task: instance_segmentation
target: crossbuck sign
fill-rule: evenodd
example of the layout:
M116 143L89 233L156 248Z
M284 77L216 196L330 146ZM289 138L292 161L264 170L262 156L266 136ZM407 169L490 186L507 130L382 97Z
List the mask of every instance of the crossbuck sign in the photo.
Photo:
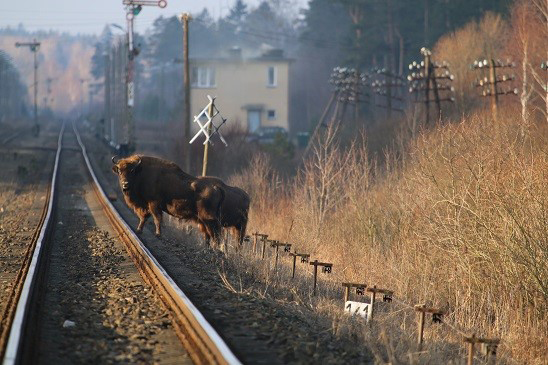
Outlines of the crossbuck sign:
M218 109L215 107L214 102L215 98L213 98L209 95L207 95L209 102L203 109L199 114L194 117L194 122L197 123L200 129L189 142L191 145L202 133L205 137L203 144L211 143L213 146L213 143L210 138L214 135L217 134L225 146L229 146L219 131L220 127L226 122L226 119L222 118L222 122L217 126L214 125L213 120L219 113ZM206 120L203 125L201 120L202 116L205 116ZM215 130L210 134L212 128ZM210 110L212 111L210 116Z

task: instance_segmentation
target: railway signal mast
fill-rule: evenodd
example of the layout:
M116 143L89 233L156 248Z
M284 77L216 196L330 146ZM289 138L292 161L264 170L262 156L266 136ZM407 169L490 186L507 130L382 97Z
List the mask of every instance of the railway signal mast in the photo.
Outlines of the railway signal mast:
M128 57L128 62L126 78L127 98L127 103L126 107L127 115L126 129L127 142L120 147L120 152L122 155L131 153L135 149L134 142L134 128L133 111L135 95L134 72L134 58L138 55L140 50L134 46L134 19L141 11L143 6L156 6L164 9L167 5L167 1L163 0L156 1L150 0L123 0L123 3L126 7L127 33Z
M37 75L38 71L37 54L41 43L36 41L36 38L31 42L16 42L15 45L17 48L22 47L29 47L34 56L34 85L33 83L34 91L34 123L33 132L36 137L38 136L40 131L38 123L37 104L37 94L38 86Z

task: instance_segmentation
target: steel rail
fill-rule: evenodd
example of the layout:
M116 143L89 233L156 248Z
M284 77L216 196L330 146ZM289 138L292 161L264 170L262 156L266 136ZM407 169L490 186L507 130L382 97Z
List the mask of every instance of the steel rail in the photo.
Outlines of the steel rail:
M52 219L54 212L55 193L59 167L59 161L62 148L62 141L65 128L65 124L63 124L58 138L58 144L51 181L46 198L45 209L40 220L38 239L33 240L24 260L24 265L18 276L23 275L26 270L26 275L22 287L17 290L14 298L18 296L18 302L12 320L5 325L10 328L3 359L3 365L10 365L15 364L18 360L20 347L25 331L26 320L30 305L33 289L35 288L37 279L39 274L39 263L45 249L47 239L52 226ZM32 252L32 258L28 261Z
M94 189L111 223L116 230L144 280L151 285L160 296L174 319L174 327L181 341L195 364L242 364L224 341L185 294L178 286L121 216L109 200L98 180L88 157L86 149L74 124L73 129L79 144L90 175L94 183Z

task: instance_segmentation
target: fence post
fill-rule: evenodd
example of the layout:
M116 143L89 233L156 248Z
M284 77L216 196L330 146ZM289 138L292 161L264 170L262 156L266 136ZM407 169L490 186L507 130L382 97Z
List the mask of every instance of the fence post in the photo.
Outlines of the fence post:
M295 276L296 266L296 261L297 255L295 254L291 255L293 256L293 261L292 274L292 278L296 277Z
M314 266L314 279L313 292L313 296L317 295L316 294L317 278L317 276L318 260L316 260L312 263Z
M476 337L474 333L469 340L468 343L468 352L467 365L473 365L475 345Z
M278 260L279 256L279 245L276 244L275 246L276 250L275 261L275 269L277 269Z
M373 319L374 311L374 305L376 297L376 290L377 286L375 284L372 289L374 290L370 290L370 303L368 317L368 322L372 320Z
M424 332L425 312L424 310L418 310L419 312L419 323L418 340L419 350L422 349L423 338ZM425 309L426 305L424 304L420 306L421 309Z
M345 286L345 291L343 300L345 304L349 299L350 287L350 286Z

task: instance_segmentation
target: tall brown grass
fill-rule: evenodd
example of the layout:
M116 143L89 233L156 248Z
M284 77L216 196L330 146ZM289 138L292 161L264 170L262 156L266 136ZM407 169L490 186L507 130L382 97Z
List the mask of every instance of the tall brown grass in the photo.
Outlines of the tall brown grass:
M337 131L334 127L326 133L306 160L297 177L283 182L264 158L256 158L247 170L232 178L231 182L249 191L253 200L248 231L268 233L271 237L293 242L299 251L308 251L314 256L334 263L337 280L355 280L390 288L400 297L412 303L430 302L449 311L448 319L460 328L469 329L480 335L503 338L502 355L522 363L545 364L548 348L548 251L547 212L548 182L547 127L545 123L521 125L519 116L508 113L495 125L490 117L479 114L455 124L441 125L411 141L403 154L386 153L382 169L368 156L365 143L356 142L343 149L337 142Z

